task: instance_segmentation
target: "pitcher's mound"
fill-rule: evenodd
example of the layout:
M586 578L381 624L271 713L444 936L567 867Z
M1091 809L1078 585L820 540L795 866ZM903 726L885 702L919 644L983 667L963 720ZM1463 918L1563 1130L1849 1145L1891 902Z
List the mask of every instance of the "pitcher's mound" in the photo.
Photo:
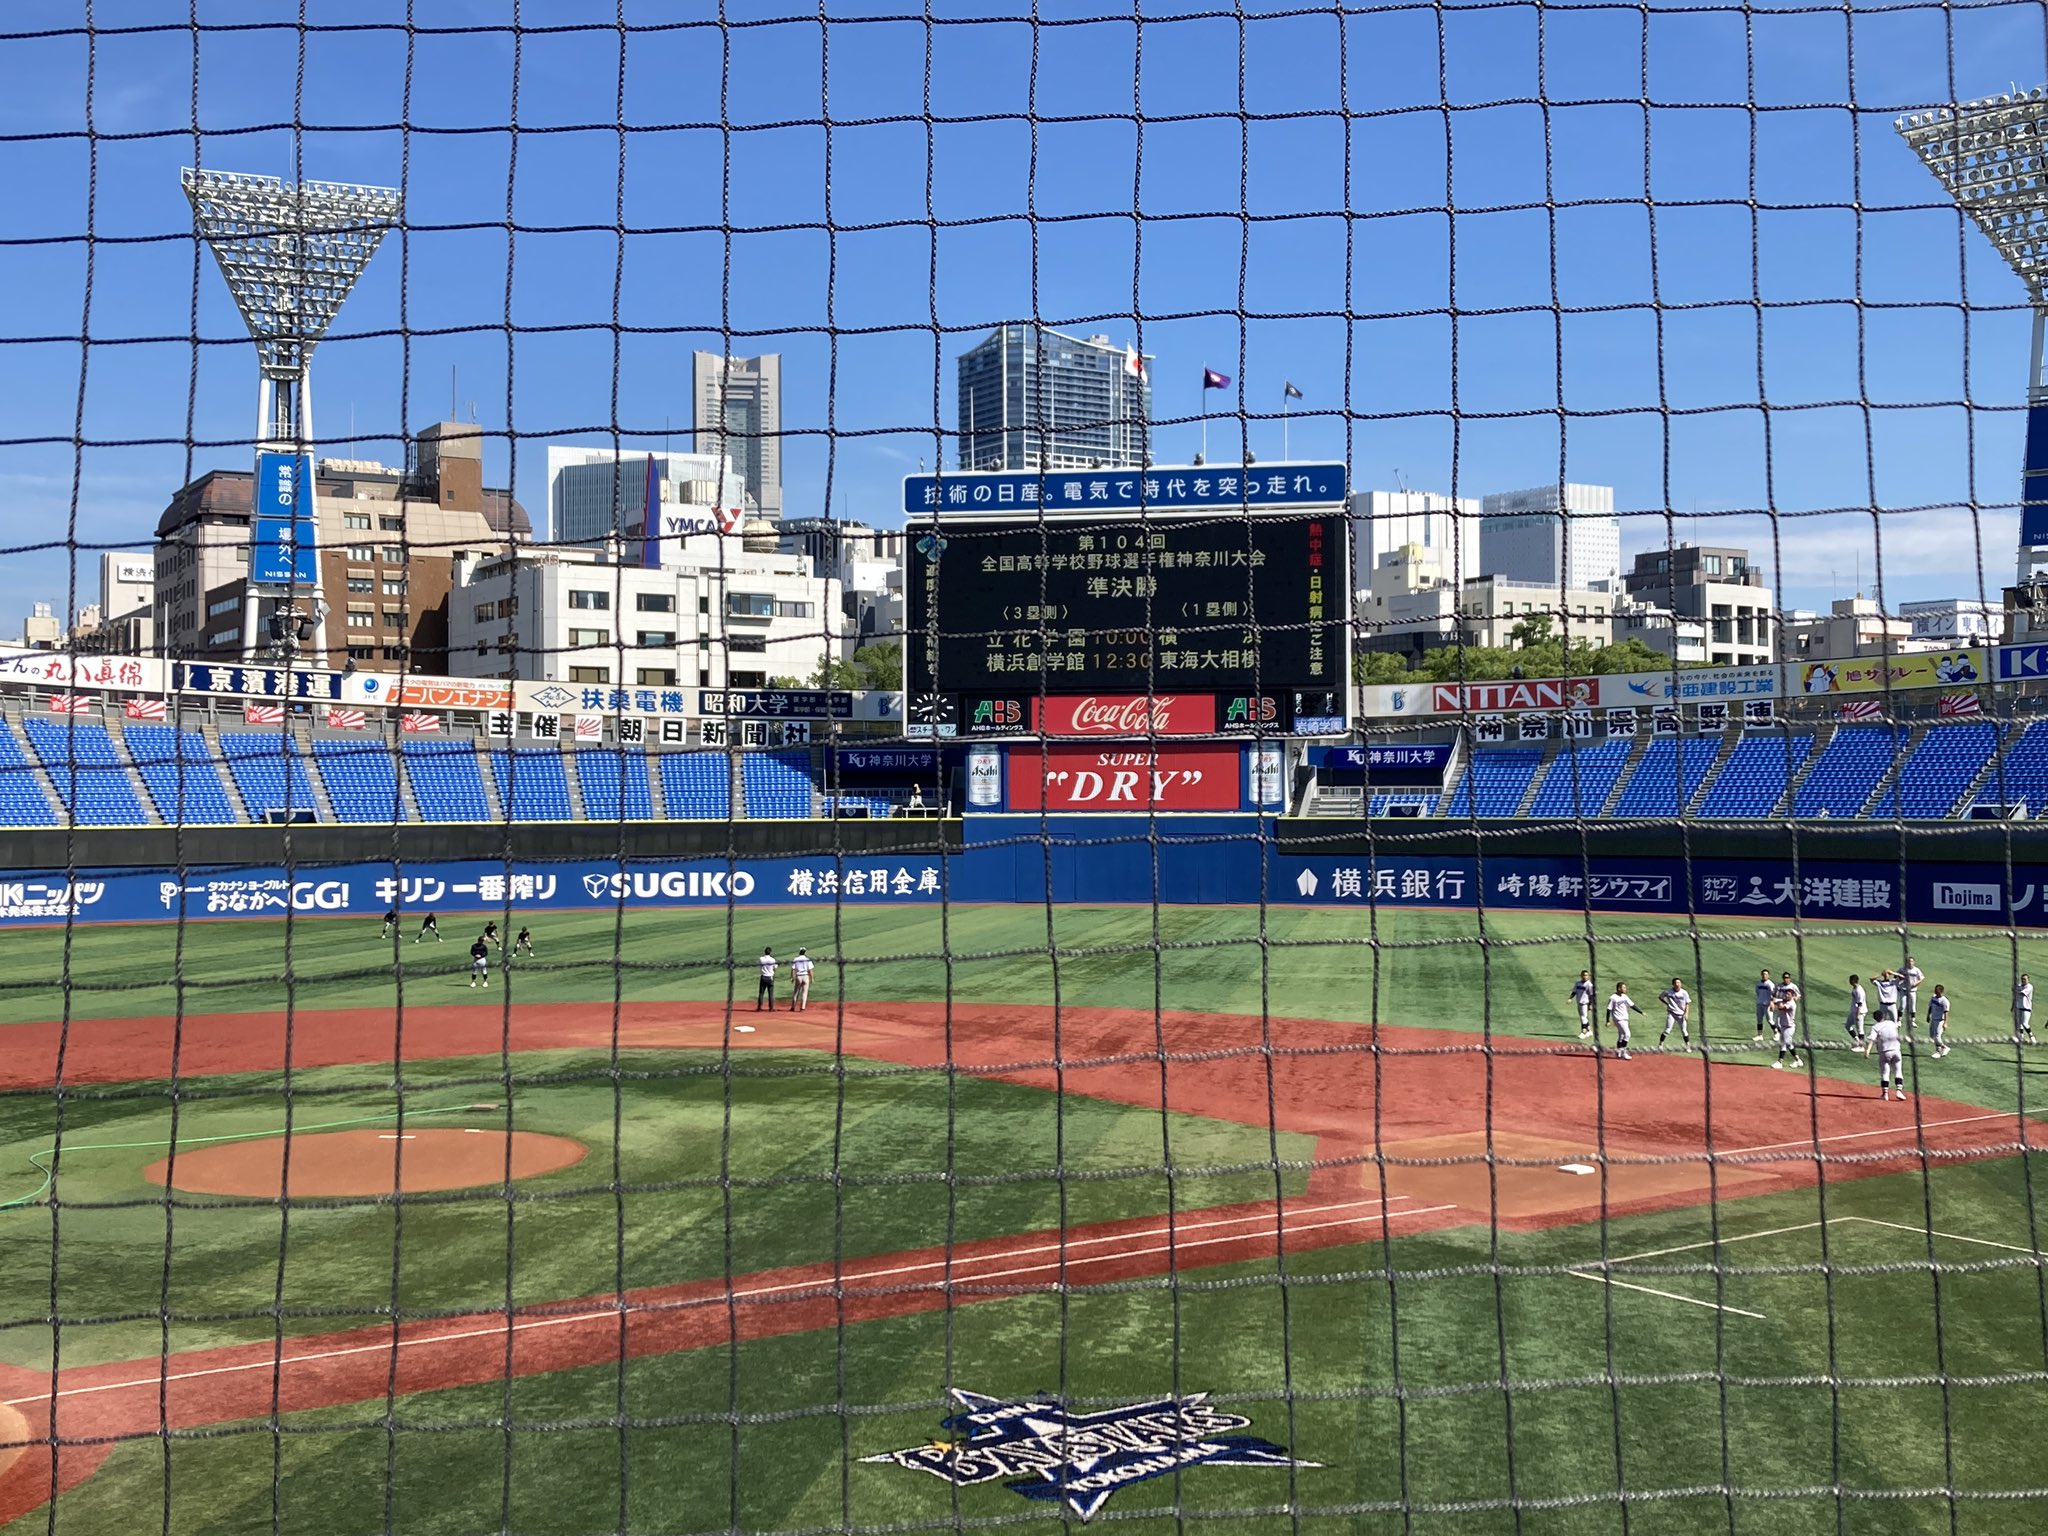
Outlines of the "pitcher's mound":
M584 1145L566 1138L530 1132L426 1128L404 1131L351 1130L290 1137L290 1193L295 1197L371 1196L457 1189L503 1182L509 1165L511 1178L528 1178L571 1166L587 1155ZM175 1158L156 1161L143 1170L146 1179L191 1193L278 1198L284 1185L286 1137L198 1147Z

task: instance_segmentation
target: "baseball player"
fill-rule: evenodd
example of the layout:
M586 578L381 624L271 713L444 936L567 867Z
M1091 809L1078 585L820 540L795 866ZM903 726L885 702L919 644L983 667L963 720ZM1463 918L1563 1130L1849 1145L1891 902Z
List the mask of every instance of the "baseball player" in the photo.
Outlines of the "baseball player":
M1669 988L1660 994L1660 1000L1666 1008L1667 1018L1658 1042L1662 1046L1675 1026L1680 1033L1682 1044L1689 1045L1689 1013L1692 1000L1680 977L1674 977Z
M1575 1004L1579 1022L1579 1039L1584 1040L1592 1035L1592 1012L1595 1000L1595 990L1589 971L1582 970L1570 993L1571 1001Z
M1774 1005L1777 1036L1777 1058L1773 1064L1774 1069L1782 1069L1788 1061L1795 1070L1800 1067L1800 1061L1797 1052L1797 1011L1802 992L1788 970L1783 972L1775 994Z
M2033 990L2029 977L2026 973L2021 973L2013 997L2014 1042L2034 1043L2031 1025Z
M1851 1043L1861 1043L1863 1039L1867 1008L1867 994L1859 976L1852 973L1849 977L1848 1007L1845 1028Z
M1899 1019L1900 981L1897 973L1888 968L1876 976L1873 980L1877 996L1877 1009L1875 1020L1880 1022L1890 1020L1895 1022Z
M1766 966L1761 972L1755 987L1755 1003L1756 1007L1754 1043L1760 1044L1764 1041L1767 1028L1775 1028L1777 986Z
M811 978L814 966L805 949L800 947L790 964L792 979L792 994L791 1011L807 1011Z
M756 1011L761 1011L764 1007L772 1012L774 1005L774 992L778 963L772 952L772 947L765 946L758 962L759 970Z
M1950 1049L1946 1040L1946 1023L1950 1008L1950 1001L1942 984L1936 984L1929 1001L1927 1016L1936 1059L1947 1056Z
M1892 1084L1896 1082L1899 1100L1903 1102L1906 1096L1900 1039L1900 1024L1896 1019L1881 1018L1874 1024L1862 1053L1868 1056L1874 1047L1878 1054L1880 1063L1881 1098L1890 1100Z
M1912 956L1908 955L1904 969L1899 973L1903 1006L1902 1018L1907 1027L1909 1036L1918 1016L1918 992L1924 980L1924 974L1917 966Z
M470 946L471 962L470 985L472 989L481 986L488 988L489 984L488 974L490 946L481 935Z
M400 912L395 905L383 917L380 939L389 939L400 923Z
M488 920L481 936L487 944L495 945L499 943L500 935L498 926L494 920Z
M1629 1060L1630 1028L1631 1011L1637 1006L1635 1000L1628 996L1625 982L1617 982L1614 992L1606 1002L1606 1016L1614 1028L1616 1036L1616 1055L1623 1060Z
M523 924L516 937L513 948L513 954L518 955L522 954L531 958L534 954L531 930Z
M438 943L443 941L439 928L436 915L430 911L424 917L415 938L416 945L431 933Z

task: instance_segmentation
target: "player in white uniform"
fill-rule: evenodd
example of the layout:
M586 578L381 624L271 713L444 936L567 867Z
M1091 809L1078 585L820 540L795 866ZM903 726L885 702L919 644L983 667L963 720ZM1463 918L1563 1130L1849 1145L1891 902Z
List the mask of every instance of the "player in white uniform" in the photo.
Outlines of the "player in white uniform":
M1582 970L1570 993L1571 1000L1576 1006L1579 1022L1579 1039L1584 1040L1592 1034L1592 1011L1595 999L1595 990L1589 971Z
M1862 1054L1869 1055L1875 1048L1880 1062L1881 1098L1890 1100L1892 1084L1896 1082L1899 1100L1904 1101L1906 1095L1900 1039L1900 1025L1897 1020L1886 1018L1875 1022Z
M1936 984L1929 1001L1927 1015L1936 1059L1946 1056L1950 1049L1946 1041L1946 1026L1951 1004L1943 985Z
M1777 1035L1777 1058L1773 1065L1775 1069L1783 1069L1788 1059L1795 1070L1800 1066L1797 1050L1797 1010L1802 993L1789 970L1782 973L1774 998L1774 1016Z
M1903 970L1899 972L1903 1005L1902 1020L1906 1024L1909 1036L1918 1016L1918 992L1924 980L1924 974L1917 966L1913 958L1909 955Z
M805 949L800 948L790 963L792 983L791 1011L807 1011L811 979L814 966Z
M1875 1019L1879 1021L1899 1019L1900 982L1897 973L1888 968L1873 978L1878 1004Z
M1625 982L1617 982L1614 994L1606 1002L1606 1016L1614 1027L1616 1035L1616 1055L1623 1060L1629 1060L1630 1028L1631 1011L1638 1005L1627 994Z
M761 1011L765 1007L772 1012L774 1005L774 990L778 963L770 947L765 946L758 961L759 979L757 991L756 1011Z
M1852 1043L1861 1043L1864 1037L1867 1002L1866 993L1859 976L1852 973L1849 977L1848 1010L1845 1025L1846 1031Z
M2014 1042L2034 1043L2031 1025L2033 990L2028 974L2021 973L2013 997Z
M1666 1042L1674 1027L1680 1032L1682 1044L1689 1045L1689 1014L1692 1001L1680 978L1674 977L1669 988L1659 995L1667 1011L1667 1018L1658 1042L1660 1046Z
M1764 1041L1767 1029L1775 1026L1776 985L1768 968L1764 968L1755 987L1755 998L1756 1010L1754 1043L1760 1044Z

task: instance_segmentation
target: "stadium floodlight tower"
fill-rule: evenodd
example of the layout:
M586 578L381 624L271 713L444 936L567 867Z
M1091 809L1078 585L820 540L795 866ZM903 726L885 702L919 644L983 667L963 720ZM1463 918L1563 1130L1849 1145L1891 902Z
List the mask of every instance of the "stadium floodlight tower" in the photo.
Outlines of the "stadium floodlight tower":
M2044 340L2048 340L2048 88L2015 89L2008 93L1903 116L1894 124L1905 140L2026 285L2032 311L2032 340L2018 561L2018 587L2037 587L2048 566L2048 381L2044 381Z
M260 599L275 599L271 631L276 652L289 661L307 640L324 659L326 606L321 597L318 571L309 371L311 356L387 232L401 217L401 194L395 189L311 181L292 184L272 176L185 168L181 176L200 235L207 242L258 349L260 369L251 562L243 625L244 659L256 653Z

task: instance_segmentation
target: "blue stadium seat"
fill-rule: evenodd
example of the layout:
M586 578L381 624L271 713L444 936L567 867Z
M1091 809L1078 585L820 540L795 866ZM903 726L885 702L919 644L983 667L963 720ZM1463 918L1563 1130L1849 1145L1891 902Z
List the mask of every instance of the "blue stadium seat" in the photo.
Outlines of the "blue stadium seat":
M235 823L240 820L201 732L163 725L129 724L124 732L127 749L163 821L168 824L206 825Z
M1417 814L1424 817L1435 816L1439 798L1436 793L1389 792L1371 795L1368 806L1368 816L1383 817L1392 815L1394 806L1418 805L1422 808Z
M1907 819L1940 819L1952 815L1962 794L1982 772L1997 744L1997 726L1991 721L1979 720L1932 726L1902 764L1895 784L1882 795L1870 814L1887 817L1897 814Z
M566 821L575 819L563 757L557 748L496 749L489 754L493 776L501 802L509 818L515 821Z
M59 819L35 777L33 767L7 721L0 717L0 825L23 826L58 825Z
M373 738L351 740L318 738L312 741L314 760L338 820L346 822L383 823L408 819L390 746Z
M585 818L594 821L644 820L655 818L645 751L639 748L618 749L599 747L578 747L575 758Z
M122 759L103 723L79 721L72 717L27 717L22 721L31 745L77 825L145 825L151 821L124 768Z
M1621 792L1613 814L1618 817L1675 817L1690 803L1709 772L1722 744L1717 737L1662 737L1651 742Z
M493 819L473 744L465 740L409 740L401 743L405 766L423 822L487 822Z
M1453 792L1445 812L1446 818L1515 816L1542 756L1538 748L1516 748L1475 749L1466 771Z
M731 814L730 760L721 752L665 752L657 758L668 815L673 819L729 819Z
M809 818L813 813L813 783L808 752L744 752L741 759L743 796L747 814L751 818Z
M1800 817L1857 815L1891 767L1905 733L1894 726L1873 726L1840 726L1817 758L1794 796L1794 814Z
M1725 767L1709 789L1698 813L1704 817L1766 817L1772 815L1783 798L1789 777L1805 761L1815 741L1811 734L1783 736L1773 733L1746 734L1735 747Z
M1538 786L1530 812L1531 816L1597 816L1605 805L1623 769L1633 742L1618 738L1583 748L1567 747L1556 755Z
M220 739L225 760L252 819L262 821L271 810L317 811L318 802L295 738L284 737L274 729L248 732L222 732Z
M1981 798L2008 803L2025 803L2030 816L2039 817L2048 807L2048 720L2038 720L2029 724L2010 748L2002 762L1981 791Z

